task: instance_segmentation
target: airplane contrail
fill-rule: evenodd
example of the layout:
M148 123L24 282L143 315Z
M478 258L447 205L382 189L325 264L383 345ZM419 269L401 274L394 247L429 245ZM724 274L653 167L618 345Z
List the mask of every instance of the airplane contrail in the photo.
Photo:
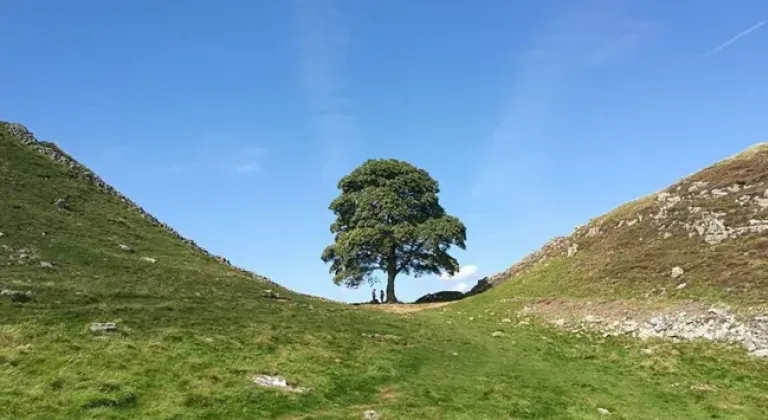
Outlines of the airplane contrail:
M765 24L768 20L763 20L758 23L743 31L736 35L717 47L705 54L704 53L704 57L710 56L718 52L732 44L741 38L758 29Z

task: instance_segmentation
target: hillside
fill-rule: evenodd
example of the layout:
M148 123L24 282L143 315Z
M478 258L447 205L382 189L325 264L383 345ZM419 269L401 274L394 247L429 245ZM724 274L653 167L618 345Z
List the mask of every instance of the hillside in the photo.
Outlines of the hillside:
M651 298L678 299L697 299L715 302L722 301L737 305L765 304L768 293L768 143L763 143L690 176L657 193L626 204L577 228L570 236L553 239L538 251L489 280L496 284L511 280L518 285L518 292L531 296Z
M362 419L512 419L683 418L760 419L768 417L768 362L748 355L742 348L702 342L643 342L625 337L565 333L519 316L522 304L510 301L506 286L433 310L395 314L322 300L290 291L263 277L231 266L225 259L211 255L149 215L51 143L39 142L23 127L0 122L0 419ZM261 375L283 376L290 387L266 387ZM588 245L580 245L579 255L587 255Z

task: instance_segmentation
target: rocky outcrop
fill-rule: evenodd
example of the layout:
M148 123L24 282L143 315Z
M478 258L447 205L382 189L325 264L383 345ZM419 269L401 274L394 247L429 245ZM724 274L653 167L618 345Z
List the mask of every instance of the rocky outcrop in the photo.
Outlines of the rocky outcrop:
M570 312L567 318L556 311L543 311L535 306L526 306L517 314L524 317L531 314L542 316L550 323L555 326L577 332L581 330L590 330L601 332L606 336L617 335L628 335L642 339L655 338L665 338L679 340L693 340L700 339L738 344L742 346L753 356L768 357L768 313L758 312L747 315L737 315L727 306L712 306L706 309L697 307L692 307L685 310L671 308L654 311L642 311L626 308L622 311L608 311L598 305L587 305L577 312Z
M471 288L470 290L465 293L465 297L472 296L486 291L491 289L493 285L489 282L488 276L477 281L476 285Z
M414 302L417 304L439 302L448 302L462 299L466 296L464 293L457 291L440 291L438 292L432 293L425 295L421 297Z
M101 190L121 201L151 223L161 228L191 248L207 257L249 276L270 283L277 285L269 279L265 277L233 265L226 258L215 255L204 249L191 240L184 237L171 227L156 218L104 181L97 175L63 151L59 147L52 143L37 140L31 132L23 125L16 123L0 122L0 127L4 127L10 134L22 144L64 166L81 179L92 184ZM56 200L55 206L59 209L70 208L64 199Z

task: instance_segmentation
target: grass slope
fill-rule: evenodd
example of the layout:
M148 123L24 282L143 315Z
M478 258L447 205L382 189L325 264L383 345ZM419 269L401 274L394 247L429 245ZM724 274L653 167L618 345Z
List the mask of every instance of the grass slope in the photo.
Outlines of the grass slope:
M759 419L768 417L768 367L765 362L746 357L740 350L699 343L657 343L653 356L640 351L648 344L617 338L577 337L538 325L517 325L514 303L505 303L504 290L494 290L452 305L418 313L392 314L300 296L220 263L198 251L64 166L24 145L0 123L0 243L0 288L29 292L33 299L25 304L0 297L0 419L359 419L365 409L375 409L385 419L597 419L599 407L612 411L612 418L633 419ZM257 387L249 379L254 373L281 374L296 385L312 388L306 395ZM117 322L120 331L104 334L88 331L90 322ZM71 210L57 210L54 201L66 197ZM279 300L268 297L263 290L270 289L288 299ZM131 245L136 252L121 251L119 244ZM40 266L41 260L55 264L51 270ZM143 262L142 257L156 258L156 263Z
M740 154L713 165L657 193L623 205L577 229L568 238L556 238L539 251L491 279L496 283L513 280L516 295L535 297L592 297L619 298L724 301L730 304L743 306L767 303L768 289L768 142L749 149ZM673 279L671 272L674 267L683 268L685 275ZM676 289L681 283L687 283L683 289Z

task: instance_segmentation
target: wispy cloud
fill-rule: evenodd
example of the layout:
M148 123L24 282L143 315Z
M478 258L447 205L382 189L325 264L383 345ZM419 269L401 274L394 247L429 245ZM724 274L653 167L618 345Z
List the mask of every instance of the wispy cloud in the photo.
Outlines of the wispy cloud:
M535 179L543 184L553 169L549 156L555 146L555 118L558 114L559 98L570 89L572 81L585 72L619 62L655 29L657 23L631 17L622 1L592 1L575 4L547 23L532 39L528 48L520 53L508 86L505 101L498 124L492 129L485 158L480 166L472 191L474 198L497 197L516 184L510 180ZM546 191L540 189L541 197L525 196L530 201L546 198Z
M243 174L252 173L258 173L262 171L262 168L260 164L253 162L247 163L239 164L234 167L235 172Z
M715 48L704 54L704 57L708 57L713 55L721 51L745 36L760 28L762 26L768 21L766 20L762 20L756 24L744 30L726 41Z
M326 157L322 176L326 179L335 179L353 142L356 132L356 118L352 109L352 102L344 91L344 66L350 41L348 20L348 14L333 0L296 0L296 16L298 33L300 80L307 91L311 114L318 131Z
M233 151L219 150L218 148L210 150L201 150L199 156L186 162L173 164L165 168L163 172L174 174L184 174L196 171L204 170L210 173L231 173L244 175L249 174L260 174L264 172L263 164L267 150L261 147L249 146Z
M466 266L461 266L459 271L452 276L451 276L446 273L441 274L439 277L441 280L452 281L457 281L466 279L472 276L478 271L478 267L475 265L464 265Z

